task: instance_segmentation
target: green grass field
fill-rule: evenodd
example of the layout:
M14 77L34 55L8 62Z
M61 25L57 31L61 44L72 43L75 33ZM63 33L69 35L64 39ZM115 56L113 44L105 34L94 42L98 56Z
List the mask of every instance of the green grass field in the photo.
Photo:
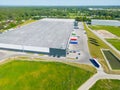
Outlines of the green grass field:
M120 51L120 39L106 39L107 41L113 45L116 49Z
M96 84L89 90L120 90L120 80L116 80L106 79L102 79L104 80L100 80L96 82Z
M119 38L120 36L120 27L110 26L106 26L94 25L89 25L90 28L94 30L106 30L118 36Z
M112 69L119 69L120 71L120 60L113 54L111 54L113 53L107 50L103 50L103 52L106 57L106 58L108 61Z
M16 60L18 61L13 61L1 64L0 67L0 90L77 90L77 88L92 76L95 72L93 72L89 70L85 70L81 68L73 66L70 65L57 62L46 62L38 61L40 62L30 61L20 61Z

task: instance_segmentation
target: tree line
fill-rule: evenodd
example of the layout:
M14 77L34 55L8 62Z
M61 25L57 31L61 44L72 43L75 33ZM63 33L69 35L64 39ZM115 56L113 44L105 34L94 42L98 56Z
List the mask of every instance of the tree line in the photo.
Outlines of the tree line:
M92 18L93 19L120 19L120 7L118 7L118 10L112 10L112 8L114 8L113 6L111 9L111 11L104 9L106 10L89 10L89 8L87 7L66 7L63 6L59 7L0 7L0 30L3 29L7 29L15 26L21 24L23 20L27 20L32 19L38 20L42 18L47 18L45 17L50 18L73 18L77 20L78 21L86 21L90 22Z

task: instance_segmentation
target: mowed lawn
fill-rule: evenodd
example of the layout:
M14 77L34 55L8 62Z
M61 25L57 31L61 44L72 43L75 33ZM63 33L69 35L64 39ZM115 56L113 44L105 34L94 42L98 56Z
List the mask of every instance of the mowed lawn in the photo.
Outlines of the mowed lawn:
M120 90L120 80L116 80L106 79L102 79L104 80L100 80L96 82L96 84L89 90Z
M120 27L111 26L107 26L95 25L89 25L90 28L94 30L106 30L118 36L119 38L120 36Z
M78 67L72 66L70 65L57 62L45 62L39 61L41 62L29 61L12 61L5 64L0 65L0 90L77 90L77 88L92 76L95 72L93 72L89 70L85 70Z
M113 45L116 49L120 51L120 39L106 39L107 41Z

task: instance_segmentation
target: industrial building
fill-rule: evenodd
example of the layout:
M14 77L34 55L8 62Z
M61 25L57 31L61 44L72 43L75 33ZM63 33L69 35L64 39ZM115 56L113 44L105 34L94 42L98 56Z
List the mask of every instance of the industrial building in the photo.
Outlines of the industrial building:
M17 51L28 52L42 53L54 56L66 56L66 52L68 47L69 41L70 36L72 31L74 27L74 20L72 19L49 19L45 18L47 19L42 19L36 22L34 22L30 24L20 27L17 28L13 30L5 32L5 33L0 34L0 49L4 49Z
M101 20L93 19L92 21L91 19L91 24L94 25L101 25L114 26L120 26L120 21L116 20Z

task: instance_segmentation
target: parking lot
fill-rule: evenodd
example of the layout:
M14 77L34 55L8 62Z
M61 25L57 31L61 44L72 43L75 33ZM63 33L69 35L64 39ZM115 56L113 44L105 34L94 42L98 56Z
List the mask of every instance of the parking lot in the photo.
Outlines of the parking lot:
M73 31L76 35L78 43L79 44L69 44L67 58L70 58L76 60L77 62L90 64L89 58L90 59L91 58L89 52L87 41L87 35L84 29L84 27L81 21L78 25L79 29L74 29ZM72 33L71 36L72 38Z

